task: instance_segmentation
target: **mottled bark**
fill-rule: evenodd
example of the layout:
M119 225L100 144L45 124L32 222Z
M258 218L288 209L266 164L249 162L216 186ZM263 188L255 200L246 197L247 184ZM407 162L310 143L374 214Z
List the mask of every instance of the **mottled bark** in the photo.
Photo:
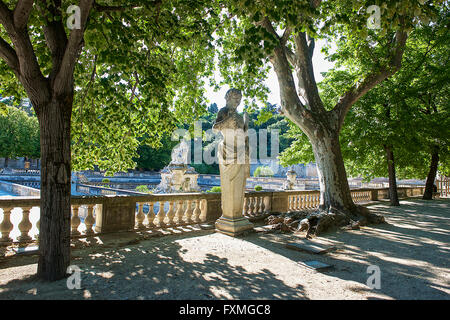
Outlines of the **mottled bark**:
M426 200L432 200L433 197L434 185L437 173L438 166L439 162L439 148L438 146L434 146L431 155L431 159L429 173L428 172L423 199Z
M70 204L71 194L71 170L70 129L73 94L67 94L66 96L52 99L50 103L41 107L39 119L41 139L41 209L39 247L40 253L38 267L38 277L47 280L57 280L63 278L66 274L66 270L70 262L70 220L71 208Z
M53 1L44 6L39 2L27 0L19 0L13 11L0 0L0 22L10 40L10 44L0 37L0 56L12 71L23 86L32 103L39 120L41 139L41 213L39 241L40 255L38 265L38 276L46 280L57 280L65 276L70 259L70 178L71 174L70 125L73 99L74 69L82 48L85 28L94 0L78 0L81 14L79 29L75 28L66 34L63 19L46 19L47 15L61 16L63 11L60 1ZM47 47L51 55L52 66L50 74L46 77L42 72L29 33L28 20L33 8L38 10L43 22L43 31Z
M319 136L313 137L312 136L311 141L316 161L321 194L320 195L320 209L328 211L332 207L342 210L348 210L352 211L355 209L355 205L352 200L346 172L340 146L338 134L327 135L321 134Z
M310 227L314 224L316 234L327 230L335 226L350 224L380 223L385 221L382 217L370 213L369 209L354 204L351 197L338 137L346 116L352 105L367 92L381 82L396 72L400 67L407 34L401 30L397 31L389 57L390 61L388 66L381 67L374 71L343 94L333 109L329 111L325 109L319 94L313 71L312 56L314 45L314 39L307 38L306 34L297 28L287 27L284 34L280 37L268 17L264 17L258 24L264 28L278 40L279 44L269 57L277 76L280 89L280 97L283 114L300 128L308 137L312 145L317 165L320 182L320 211L303 221ZM294 46L286 45L290 36ZM298 86L294 82L293 71L296 75ZM311 4L320 6L320 1Z
M389 191L390 205L393 206L399 206L400 204L399 202L397 189L396 178L395 164L394 153L391 146L384 146L388 168L389 184Z

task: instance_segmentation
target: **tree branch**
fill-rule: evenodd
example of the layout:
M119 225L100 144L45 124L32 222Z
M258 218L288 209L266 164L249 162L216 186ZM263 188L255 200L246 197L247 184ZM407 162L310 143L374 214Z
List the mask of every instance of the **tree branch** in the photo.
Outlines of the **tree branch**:
M14 10L13 17L14 22L14 26L18 29L22 29L22 28L26 27L32 8L33 8L34 0L19 0Z
M79 0L80 14L80 29L73 29L70 33L60 67L56 74L54 81L54 89L56 93L60 93L66 90L72 90L73 82L73 74L76 62L77 62L82 47L84 34L89 14L95 0Z
M288 27L287 27L284 32L280 40L281 41L281 45L284 46L285 46L292 32L292 28Z
M343 124L345 117L352 105L371 89L389 77L397 72L400 68L407 37L406 32L401 31L397 31L395 38L395 45L391 59L388 67L383 67L378 70L371 73L362 81L356 84L340 98L338 102L333 109L332 112L337 118L337 128L339 131Z
M19 70L19 63L17 55L15 51L4 39L0 37L0 56L15 73L18 74Z
M14 27L13 20L13 12L8 8L4 2L0 0L0 22L5 28L8 33L12 31L13 31Z
M300 95L306 100L309 107L316 112L322 112L325 110L322 102L320 98L314 75L312 60L311 46L314 48L314 40L310 41L312 45L308 45L305 32L299 32L294 39L297 63L296 70L299 86Z

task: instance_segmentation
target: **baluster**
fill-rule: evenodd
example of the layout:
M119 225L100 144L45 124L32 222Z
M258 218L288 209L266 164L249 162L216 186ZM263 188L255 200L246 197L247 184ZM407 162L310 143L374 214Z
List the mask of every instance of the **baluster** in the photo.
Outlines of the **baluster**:
M39 217L36 223L36 227L38 231L38 234L37 232L35 239L36 237L36 242L39 243L40 226L40 217Z
M186 209L184 214L185 216L185 222L188 224L193 223L192 216L193 212L192 205L192 200L188 199L186 202Z
M143 223L145 219L145 215L143 211L143 207L144 203L138 203L138 212L136 216L136 221L137 229L144 229L145 227Z
M91 204L88 204L87 207L87 215L85 219L85 223L86 229L85 234L88 235L94 234L93 227L95 220L93 214L93 210L95 205Z
M78 231L78 229L79 225L81 224L81 220L79 216L79 205L72 205L72 209L71 226L71 235L75 235L74 236L82 234Z
M7 207L3 209L3 220L0 226L1 237L0 242L2 244L7 244L12 242L13 240L9 236L9 235L13 228L13 225L10 220L11 210L14 208Z
M207 216L207 205L208 207L207 201L206 199L202 199L200 202L200 207L201 213L199 217L200 221L201 222L207 221L206 220Z
M165 216L164 207L164 203L160 201L159 202L159 209L157 214L158 226L159 227L164 227L165 225L164 220Z
M264 198L264 214L266 214L270 213L271 209L271 197L267 196L265 197Z
M32 225L29 218L31 207L23 207L22 209L23 213L22 215L22 219L18 226L19 230L20 230L21 234L18 238L19 243L20 242L26 242L31 240L32 239L28 234L32 227Z
M195 199L194 202L195 207L193 211L193 215L192 219L194 223L199 223L201 222L200 217L201 212L200 207L201 202L200 201L199 199Z
M149 210L147 216L147 227L149 228L153 228L157 226L154 223L154 221L156 216L153 209L154 203L155 202L150 202L149 204L148 202Z
M169 207L167 212L166 215L168 219L168 226L173 226L175 225L174 218L175 216L174 203L173 201L169 201Z
M254 215L254 211L255 207L254 199L253 197L249 197L249 216L253 216Z
M183 202L182 200L178 200L177 202L176 209L176 223L177 225L181 225L184 224L183 219L183 213L184 215L183 208Z
M248 197L244 197L243 213L243 216L247 216L248 214L248 205L249 207Z
M254 212L254 216L255 216L259 215L261 206L260 199L260 197L254 197L255 205Z
M259 199L259 206L258 215L262 215L264 212L265 203L264 201L264 197L260 196Z

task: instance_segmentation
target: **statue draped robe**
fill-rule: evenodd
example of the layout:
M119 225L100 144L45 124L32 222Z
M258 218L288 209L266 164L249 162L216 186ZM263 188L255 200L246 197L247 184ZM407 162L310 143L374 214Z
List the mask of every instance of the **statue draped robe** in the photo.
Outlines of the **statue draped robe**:
M216 121L213 128L222 132L223 140L219 143L218 152L219 167L221 176L222 208L224 218L233 219L242 216L245 193L246 180L250 175L249 153L248 138L247 132L248 128L248 119L246 113L244 118L234 110L226 107L219 111Z

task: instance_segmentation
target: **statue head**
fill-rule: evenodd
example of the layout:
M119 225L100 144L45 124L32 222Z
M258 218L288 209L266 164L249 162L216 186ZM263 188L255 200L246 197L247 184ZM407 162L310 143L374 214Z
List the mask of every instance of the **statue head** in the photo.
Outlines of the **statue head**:
M242 96L242 94L240 90L232 88L233 89L228 90L225 96L226 102L226 106L231 108L236 109L240 103Z

